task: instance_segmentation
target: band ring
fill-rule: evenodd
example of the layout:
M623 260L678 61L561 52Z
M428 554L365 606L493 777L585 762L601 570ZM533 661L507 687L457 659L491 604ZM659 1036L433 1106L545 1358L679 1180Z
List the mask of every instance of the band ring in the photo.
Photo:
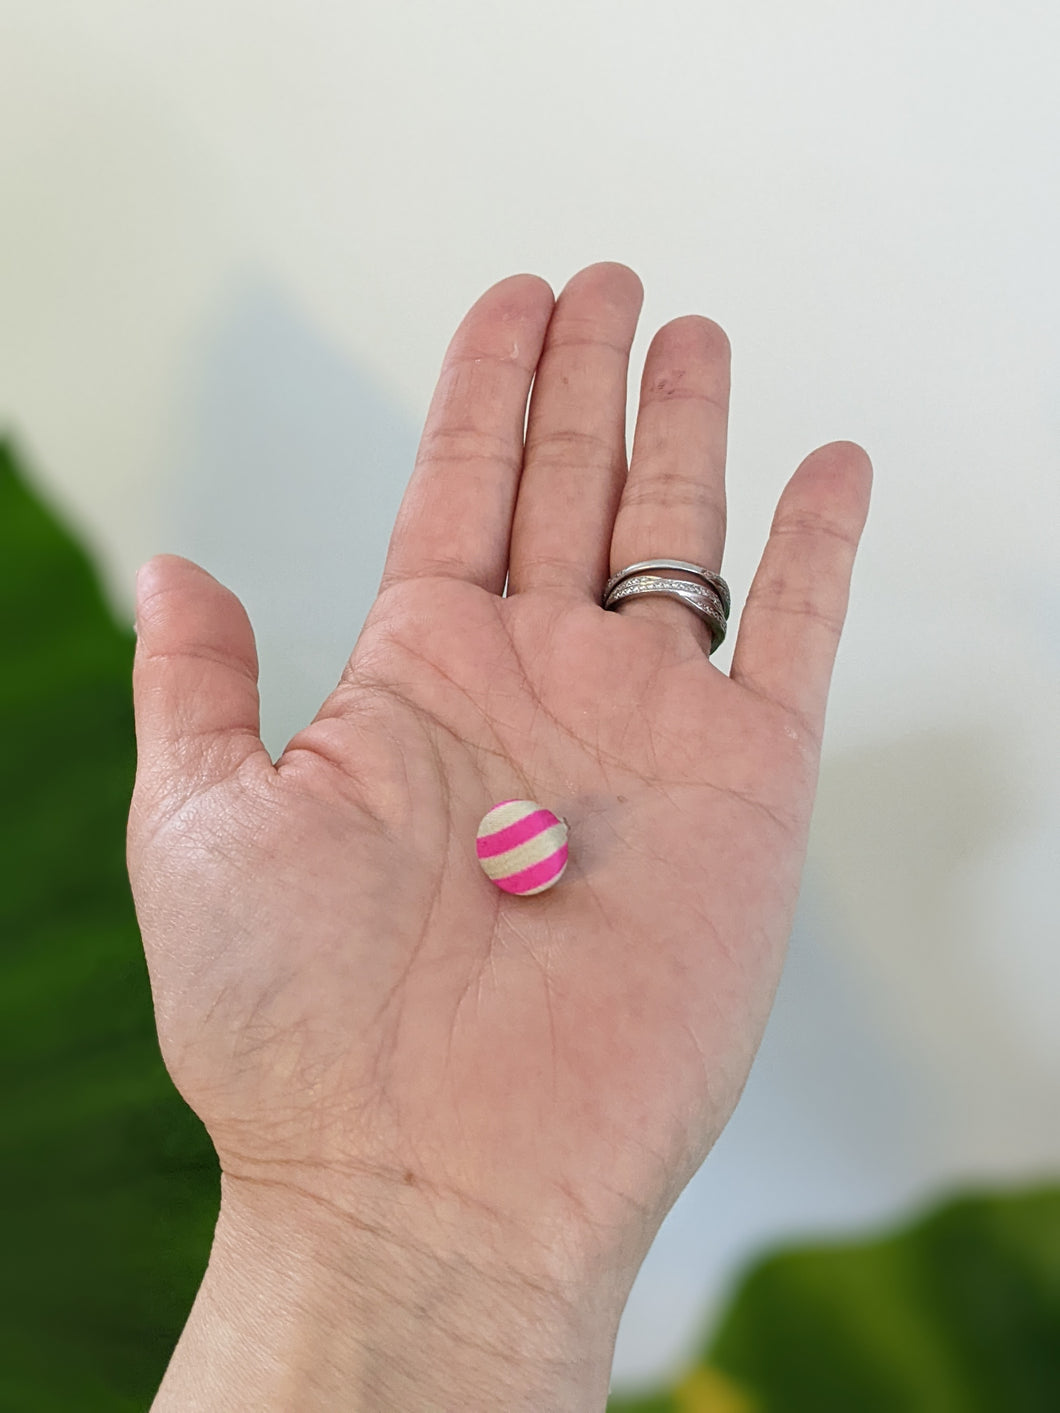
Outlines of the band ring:
M731 610L731 599L730 592L725 580L718 574L700 565L675 559L655 559L630 564L609 579L605 588L603 598L605 606L615 588L623 581L633 576L642 574L647 571L666 570L676 570L695 575L714 591L720 600L724 618L727 620Z
M656 593L679 600L692 610L709 627L711 634L711 645L708 656L714 653L725 639L727 624L725 605L721 595L708 585L654 574L637 574L625 572L616 577L604 598L603 608L611 610L625 600ZM668 560L665 567L679 567Z

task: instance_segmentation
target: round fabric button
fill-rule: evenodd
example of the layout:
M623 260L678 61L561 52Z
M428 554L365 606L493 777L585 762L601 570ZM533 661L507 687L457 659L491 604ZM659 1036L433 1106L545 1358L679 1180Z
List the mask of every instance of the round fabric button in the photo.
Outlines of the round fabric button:
M558 882L566 867L568 856L568 828L565 822L550 811L531 801L509 800L500 803L487 812L479 826L476 846L478 859L485 873L496 886L509 893L527 895L543 892Z

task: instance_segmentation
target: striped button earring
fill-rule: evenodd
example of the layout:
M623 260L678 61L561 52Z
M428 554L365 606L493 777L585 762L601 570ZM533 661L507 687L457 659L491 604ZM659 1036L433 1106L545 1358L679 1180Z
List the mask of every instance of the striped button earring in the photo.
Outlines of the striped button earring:
M476 844L477 855L484 872L497 887L509 893L526 896L542 892L554 886L563 874L568 858L568 827L565 821L532 801L510 800L499 803L487 812L479 826Z

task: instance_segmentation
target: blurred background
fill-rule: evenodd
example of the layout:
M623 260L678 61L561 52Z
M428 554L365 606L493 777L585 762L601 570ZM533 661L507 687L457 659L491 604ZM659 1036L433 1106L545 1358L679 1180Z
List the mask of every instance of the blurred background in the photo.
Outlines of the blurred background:
M92 552L114 615L131 625L134 569L161 550L193 557L243 597L259 637L265 742L276 756L334 686L370 601L445 345L466 308L493 281L526 269L560 286L588 262L621 259L640 273L647 295L631 371L631 421L644 350L660 323L690 311L717 318L734 344L727 575L737 620L782 484L811 448L842 436L863 443L875 464L874 495L831 698L817 813L791 954L763 1048L733 1122L667 1220L637 1280L619 1333L615 1385L647 1383L681 1365L751 1258L787 1241L876 1232L962 1188L1043 1182L1060 1174L1060 906L1060 578L1057 567L1060 514L1060 101L1060 8L1031 0L902 0L876 7L837 0L719 0L335 3L331 0L0 1L0 431L17 439L38 487Z

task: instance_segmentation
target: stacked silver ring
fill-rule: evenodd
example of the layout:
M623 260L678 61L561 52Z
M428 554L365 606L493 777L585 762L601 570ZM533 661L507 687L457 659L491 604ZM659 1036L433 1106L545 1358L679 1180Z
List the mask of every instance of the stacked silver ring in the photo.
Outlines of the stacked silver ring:
M703 567L685 561L656 559L631 564L608 580L603 597L603 609L613 609L627 599L657 593L679 600L692 610L709 627L712 639L709 654L713 654L724 641L731 604L729 588L721 576ZM674 571L695 577L695 579L671 577ZM653 572L671 570L671 576Z

